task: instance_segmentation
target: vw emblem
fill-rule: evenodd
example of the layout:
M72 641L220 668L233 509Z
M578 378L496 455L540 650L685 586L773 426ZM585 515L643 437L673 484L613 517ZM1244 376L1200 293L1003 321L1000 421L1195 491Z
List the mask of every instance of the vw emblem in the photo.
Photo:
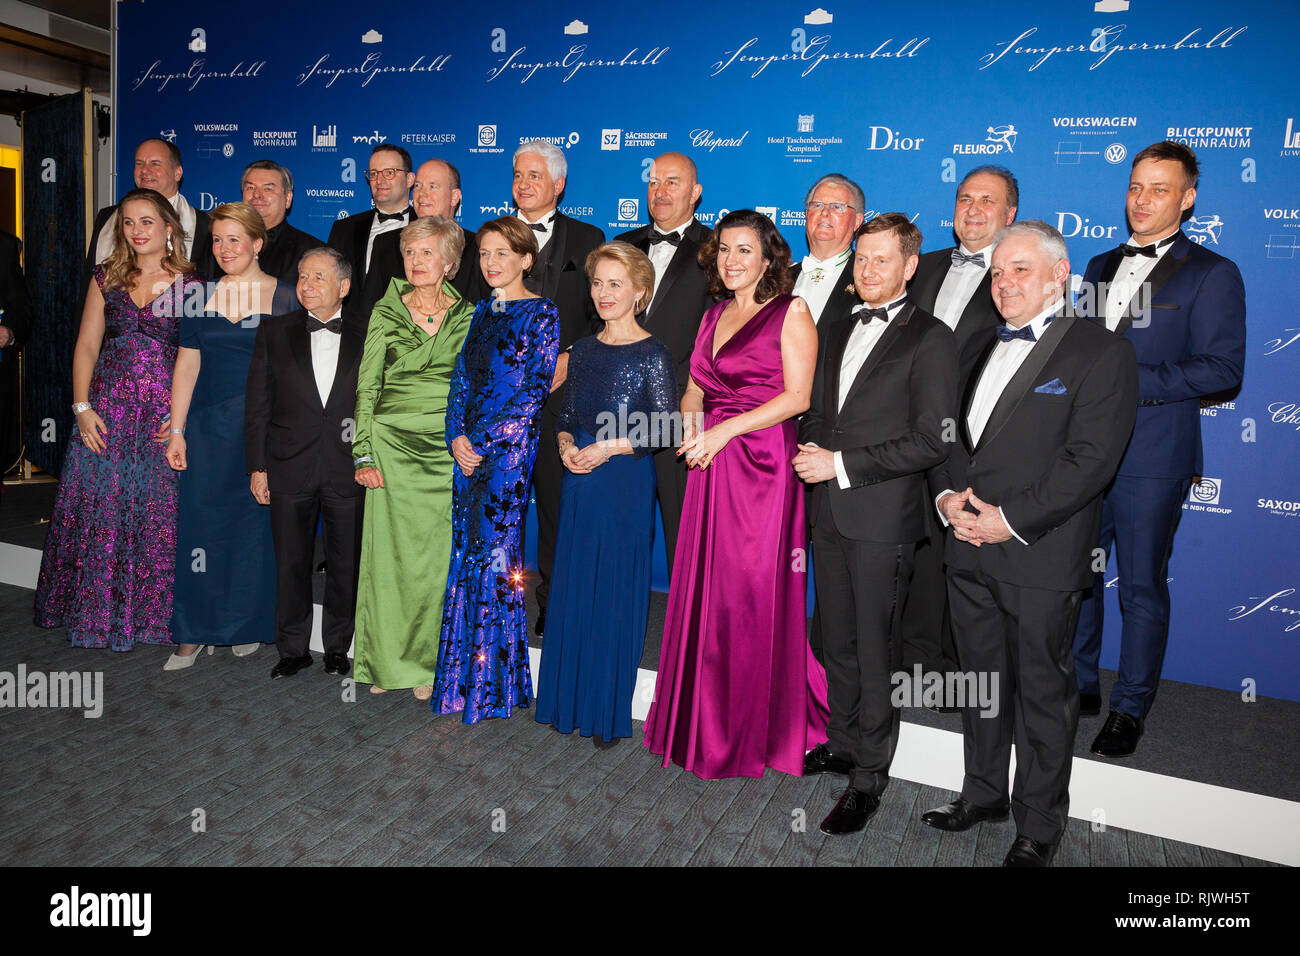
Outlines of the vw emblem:
M1109 145L1105 148L1104 156L1107 161L1112 164L1118 164L1123 162L1127 155L1127 150L1123 144L1117 142Z

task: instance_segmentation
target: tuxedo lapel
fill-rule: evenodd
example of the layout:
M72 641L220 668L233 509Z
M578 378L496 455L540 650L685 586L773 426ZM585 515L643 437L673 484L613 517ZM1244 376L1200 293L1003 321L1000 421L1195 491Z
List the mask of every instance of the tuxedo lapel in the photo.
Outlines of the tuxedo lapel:
M338 397L342 382L350 378L349 374L359 361L362 349L362 343L359 336L353 335L346 327L341 336L336 369L326 407L333 403ZM313 391L315 382L313 372ZM350 376L354 381L356 376Z
M546 262L545 275L542 292L543 296L555 301L561 273L564 265L564 252L567 239L567 216L557 213L552 226L552 233L546 247L541 253Z
M825 381L825 420L832 422L838 419L840 380L843 357L848 338L853 328L853 322L845 322L833 323L826 332Z
M371 229L376 214L376 210L372 209L357 216L354 230L352 263L353 269L353 286L359 289L363 287L366 270L366 254Z
M1115 330L1116 334L1123 335L1131 328L1135 317L1141 312L1148 309L1155 296L1186 263L1191 243L1181 234L1152 269L1131 300Z
M982 374L998 342L997 336L993 336L983 350L974 364L972 373L966 380L960 406L959 424L961 436L967 452L973 452L975 447L968 426L969 411Z
M1094 316L1104 327L1110 286L1124 257L1117 248L1111 252L1098 278L1097 287L1094 291L1096 300L1094 312Z
M306 390L314 401L317 408L323 408L316 383L310 348L310 336L306 329L305 320L311 314L303 311L303 319L290 323L286 329L286 334L289 348L305 380Z
M649 310L653 312L656 303L665 301L668 291L681 276L695 258L698 252L698 245L684 234L672 257L656 290ZM646 245L649 245L647 237Z
M851 401L874 369L901 337L903 329L907 324L915 307L909 300L901 309L897 317L890 322L859 369L845 398L845 406ZM853 318L840 324L851 332L858 320ZM847 332L845 338L847 342Z
M1062 338L1075 319L1069 316L1059 315L1047 327L1043 335L1002 391L985 425L976 449L986 446L1008 421L1058 346Z
M993 307L991 289L991 270L985 270L984 276L973 292L957 322L954 333L960 343L966 342L975 329L981 325L983 319ZM937 299L937 289L935 294Z
M922 304L930 313L934 314L939 291L951 267L951 258L944 267L931 270L921 279L915 282L913 291L909 291L909 295L917 302ZM950 256L951 250L947 250Z

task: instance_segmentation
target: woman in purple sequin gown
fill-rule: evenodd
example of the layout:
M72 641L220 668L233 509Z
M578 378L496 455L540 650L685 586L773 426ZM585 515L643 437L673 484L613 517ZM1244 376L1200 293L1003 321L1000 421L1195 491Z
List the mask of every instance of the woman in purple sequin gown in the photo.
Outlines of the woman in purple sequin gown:
M201 287L184 258L183 230L167 200L154 190L138 189L125 196L115 215L116 244L108 260L94 270L74 355L73 393L77 406L77 430L69 443L43 557L35 600L35 623L41 627L64 627L72 645L128 651L137 643L170 645L176 526L176 481L156 436L169 417L172 369L176 358L180 318L185 301L201 294Z
M691 360L691 377L681 406L687 422L682 450L690 468L675 558L654 700L646 719L645 743L652 751L705 779L762 776L766 767L800 776L806 750L826 740L826 677L806 638L807 543L802 486L790 465L797 451L795 417L807 408L816 357L816 330L804 301L790 296L789 250L768 218L751 210L738 210L721 219L702 255L714 294L733 294L705 312ZM698 432L689 416L703 412Z

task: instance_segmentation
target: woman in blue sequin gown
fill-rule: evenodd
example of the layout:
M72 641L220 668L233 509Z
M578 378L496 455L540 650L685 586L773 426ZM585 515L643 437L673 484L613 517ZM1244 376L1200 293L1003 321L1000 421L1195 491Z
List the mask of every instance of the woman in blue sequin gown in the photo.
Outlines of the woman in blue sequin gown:
M46 543L35 598L35 624L44 627L65 627L71 645L128 651L139 643L170 645L176 525L176 482L155 436L168 419L172 373L183 306L202 290L184 257L183 230L168 201L154 190L136 189L123 198L114 217L115 244L107 262L94 269L74 355L73 398L87 405L77 415L77 431L69 442Z
M637 323L636 315L653 297L654 269L647 256L624 242L611 242L595 249L586 260L593 301L606 326L600 334L581 339L571 348L564 397L557 424L557 437L564 466L554 571L538 681L536 719L566 733L600 737L605 742L632 736L631 705L647 627L656 502L656 475L651 452L672 443L671 415L677 403L672 353Z
M444 431L457 466L453 474L452 549L444 600L442 628L431 709L440 714L463 712L464 723L476 723L485 717L510 717L516 707L527 706L532 696L522 567L521 538L539 432L538 413L552 386L559 343L558 309L551 300L533 296L522 282L538 251L534 234L515 217L505 217L483 224L477 236L481 268L494 296L479 302L452 377Z
M266 240L266 230L257 211L243 202L220 205L209 214L214 257L225 274L220 281L208 283L204 311L182 320L177 367L174 375L172 429L167 450L168 461L178 470L177 568L172 630L178 649L166 667L172 670L192 666L199 646L231 646L241 657L274 640L276 575L269 509L254 499L244 457L245 387L258 327L263 316L282 315L299 307L294 287L260 270L257 255Z

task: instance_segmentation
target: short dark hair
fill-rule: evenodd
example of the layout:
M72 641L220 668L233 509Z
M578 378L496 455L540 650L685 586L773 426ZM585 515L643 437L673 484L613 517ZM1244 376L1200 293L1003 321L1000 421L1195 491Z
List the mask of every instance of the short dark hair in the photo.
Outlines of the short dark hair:
M148 137L140 142L137 146L137 150L146 143L158 143L165 147L170 155L173 166L183 166L181 153L176 144L160 137Z
M265 170L278 172L282 180L283 191L288 194L293 192L293 177L291 171L285 167L271 160L261 159L249 163L241 175L241 190L249 172L255 170Z
M481 246L484 236L490 233L495 233L503 237L513 252L518 255L531 255L534 259L524 275L528 275L536 264L536 260L539 250L535 232L514 215L508 215L483 223L475 235L476 244Z
M904 260L919 253L922 242L922 232L902 213L890 212L880 214L862 224L856 231L854 237L855 241L860 237L865 235L886 232L894 232L897 237Z
M339 282L352 279L352 267L351 262L334 248L324 245L309 249L301 254L297 264L299 271L307 258L318 255L325 256L332 261Z
M1176 162L1182 166L1184 174L1184 189L1196 188L1199 180L1200 164L1194 152L1187 145L1167 140L1150 145L1135 155L1132 164L1133 170L1143 160L1166 160Z
M766 272L756 285L755 296L758 302L766 302L778 294L787 293L793 288L793 279L790 272L791 251L788 245L769 217L752 209L741 209L730 212L717 223L711 237L698 253L697 261L708 277L708 292L717 299L730 294L717 268L717 261L720 236L724 229L747 228L755 232L760 240L762 258L770 260Z
M1004 166L992 164L986 164L971 169L963 178L958 186L958 194L968 180L979 174L986 174L995 176L1003 180L1006 189L1008 206L1019 208L1019 189L1016 177Z
M387 142L383 142L373 147L370 155L371 159L378 151L389 151L397 153L402 159L405 171L410 172L413 170L412 161L410 154L406 149L398 145Z
M430 161L442 163L447 168L449 175L450 185L452 189L461 189L461 177L458 168L450 161L440 157L431 157Z

